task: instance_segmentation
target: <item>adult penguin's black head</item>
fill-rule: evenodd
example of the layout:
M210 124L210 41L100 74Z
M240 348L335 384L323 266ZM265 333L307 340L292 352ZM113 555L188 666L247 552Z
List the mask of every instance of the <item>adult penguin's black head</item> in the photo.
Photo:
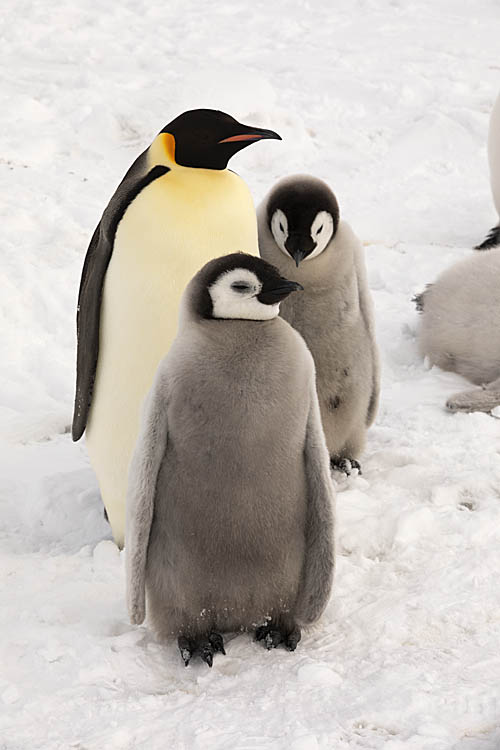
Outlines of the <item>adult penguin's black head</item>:
M229 161L234 154L254 142L265 139L282 139L275 131L244 125L231 116L221 111L209 109L198 109L185 112L169 123L161 132L170 134L174 141L174 159L177 164L187 167L221 170L226 168Z

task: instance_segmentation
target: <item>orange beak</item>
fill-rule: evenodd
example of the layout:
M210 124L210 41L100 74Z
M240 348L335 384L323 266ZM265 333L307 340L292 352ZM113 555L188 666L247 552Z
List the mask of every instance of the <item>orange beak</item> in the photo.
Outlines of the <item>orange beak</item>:
M269 137L269 136L253 134L240 134L242 135L237 135L226 138L217 143L225 143L243 141L247 141L256 140Z
M281 140L281 137L274 131L236 123L235 129L240 131L240 133L236 133L217 142L220 144L229 143L242 143L255 141L265 139L276 139Z

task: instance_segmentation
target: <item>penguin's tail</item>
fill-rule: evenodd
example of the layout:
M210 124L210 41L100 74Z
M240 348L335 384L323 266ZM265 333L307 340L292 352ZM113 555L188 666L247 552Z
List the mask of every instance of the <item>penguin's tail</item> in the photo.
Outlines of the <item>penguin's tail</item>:
M490 230L483 242L475 247L476 250L487 250L493 247L500 245L500 223Z

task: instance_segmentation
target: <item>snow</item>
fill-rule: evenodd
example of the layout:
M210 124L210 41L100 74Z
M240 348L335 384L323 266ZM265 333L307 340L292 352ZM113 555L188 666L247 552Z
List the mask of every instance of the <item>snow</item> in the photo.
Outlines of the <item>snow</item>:
M500 746L500 588L500 436L498 420L484 414L449 414L445 398L467 385L460 377L428 367L417 355L418 317L410 298L454 261L466 257L496 220L489 191L486 152L488 117L499 88L498 5L492 0L337 0L277 0L150 3L126 0L118 4L21 0L3 8L0 153L2 245L0 324L2 332L0 522L0 747L10 750L164 750L372 749L397 750L494 750ZM217 656L212 671L200 662L184 669L174 644L160 645L146 628L129 625L125 608L123 558L112 543L84 445L72 443L69 434L74 383L76 295L86 246L105 205L127 167L165 123L193 105L219 107L250 124L277 129L284 141L255 144L230 163L246 179L257 203L277 178L292 172L309 172L327 180L338 196L341 212L364 241L383 363L383 388L379 416L369 434L362 474L338 482L338 568L332 597L322 621L305 633L296 653L269 652L242 635L228 639L226 657Z

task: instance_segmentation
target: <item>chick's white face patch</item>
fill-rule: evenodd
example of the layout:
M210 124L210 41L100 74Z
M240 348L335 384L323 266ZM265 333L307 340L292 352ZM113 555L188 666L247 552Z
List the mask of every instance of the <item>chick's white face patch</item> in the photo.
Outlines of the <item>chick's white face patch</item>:
M288 238L288 223L285 213L278 208L273 214L271 221L271 230L276 243L282 252L289 257L291 257L285 246L286 241Z
M322 253L330 241L333 234L334 223L332 215L326 211L320 211L317 214L311 226L310 234L312 239L317 243L315 249L309 255L304 258L304 262L311 259Z
M326 211L321 211L316 214L310 228L310 236L316 245L311 253L303 258L301 262L304 262L316 257L323 252L332 238L334 227L334 223L332 215ZM277 209L274 213L271 220L271 230L276 243L282 252L290 258L292 257L285 246L289 233L287 217L281 209Z
M229 319L268 320L276 317L279 313L279 303L272 305L263 304L257 298L262 288L262 284L256 275L248 269L237 268L220 275L208 290L212 300L213 310L212 314L214 318Z

